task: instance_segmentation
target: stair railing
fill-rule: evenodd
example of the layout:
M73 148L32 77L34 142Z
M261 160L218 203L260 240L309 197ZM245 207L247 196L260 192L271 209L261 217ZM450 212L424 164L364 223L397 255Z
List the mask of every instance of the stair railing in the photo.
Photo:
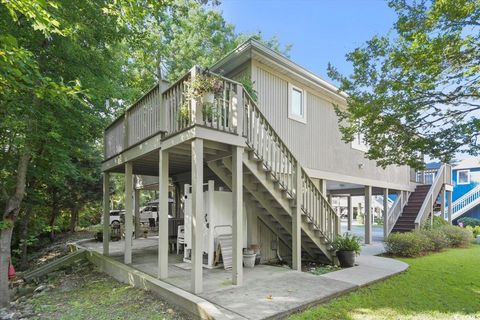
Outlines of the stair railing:
M442 188L446 183L451 184L451 166L447 164L443 164L438 170L436 175L429 190L421 207L415 221L415 229L420 229L423 225L425 221L429 216L433 216L433 208L439 194Z
M388 229L387 236L391 233L398 219L401 215L406 204L407 204L410 194L410 192L405 191L401 191L398 195L396 199L391 207L388 212L387 218L387 222Z
M477 204L480 203L480 185L471 190L467 193L462 196L452 203L452 219L456 219L459 216L473 207ZM448 206L445 211L446 212L448 212Z
M323 234L327 241L332 241L339 233L339 217L326 198L321 192L303 168L297 171L297 166L300 166L299 162L266 119L255 102L247 92L243 89L243 102L244 106L243 125L243 135L245 136L248 147L252 149L256 156L261 159L265 168L278 183L280 187L284 190L289 198L295 199L298 190L296 190L296 174L300 171L302 188L300 198L300 203L302 211L319 231Z

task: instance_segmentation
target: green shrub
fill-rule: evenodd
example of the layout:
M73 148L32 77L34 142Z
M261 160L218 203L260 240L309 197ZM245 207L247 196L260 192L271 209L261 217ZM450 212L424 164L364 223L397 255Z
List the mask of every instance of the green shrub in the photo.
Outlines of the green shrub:
M449 225L441 228L439 230L444 233L447 238L449 242L449 246L454 247L464 247L471 243L473 236L472 232L470 230L456 226L454 226Z
M469 217L462 217L457 220L457 223L462 223L464 227L469 226L473 227L480 226L480 219L473 218Z
M438 229L422 230L421 233L423 234L428 238L427 251L440 251L450 245L450 242L446 235L442 230L437 228Z
M405 233L393 233L388 236L385 242L385 248L386 252L392 255L404 257L415 257L421 255L427 251L431 248L430 240L424 233L420 232L407 232Z
M359 254L361 250L361 246L360 245L361 238L357 236L349 234L350 233L346 233L342 236L343 235L338 235L334 241L332 243L333 248L337 251L353 251L357 254Z
M473 237L476 238L480 235L480 226L473 227L469 226L466 226L465 229L471 231L473 233Z
M444 219L443 217L439 216L434 216L433 220L432 229L437 229L442 227L446 225L449 225L449 222Z

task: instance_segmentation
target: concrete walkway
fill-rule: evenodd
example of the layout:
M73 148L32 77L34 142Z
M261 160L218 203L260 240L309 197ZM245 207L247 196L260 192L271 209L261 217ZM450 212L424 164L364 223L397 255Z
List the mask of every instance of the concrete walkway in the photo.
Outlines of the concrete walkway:
M289 314L323 302L358 288L394 275L407 269L408 265L397 260L373 256L383 252L383 243L377 242L371 245L363 246L361 255L357 259L358 266L318 276L303 272L297 272L285 267L261 265L251 269L244 268L244 286L234 286L231 282L231 271L226 271L222 268L216 269L204 269L203 275L204 281L204 292L198 295L213 304L224 313L223 319L262 319L285 316ZM132 267L152 276L157 277L157 248L158 238L134 239L133 250L133 260ZM190 287L190 270L181 267L181 257L174 255L170 255L169 278L164 281L187 292ZM111 243L111 257L120 262L123 261L123 241ZM90 250L101 252L101 243L91 241L80 244Z

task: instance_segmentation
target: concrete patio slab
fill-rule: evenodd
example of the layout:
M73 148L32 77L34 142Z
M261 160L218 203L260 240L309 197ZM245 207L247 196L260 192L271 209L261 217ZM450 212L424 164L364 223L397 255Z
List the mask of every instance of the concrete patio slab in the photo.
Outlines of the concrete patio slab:
M242 286L233 286L231 279L231 272L222 268L212 269L204 269L203 274L204 290L198 297L210 303L220 311L223 319L258 319L279 318L311 306L321 303L355 289L392 276L407 269L408 265L397 260L374 256L383 252L383 244L375 241L372 245L362 246L362 253L357 259L358 266L333 272L319 276L308 273L295 271L285 267L261 265L251 269L244 268L244 282ZM133 254L131 267L152 277L157 277L157 253L158 237L144 239L136 239L133 243ZM169 257L169 277L162 282L185 291L190 291L190 270L181 267L182 257L171 253ZM123 241L110 243L110 257L119 263L123 262ZM102 253L102 245L98 242L91 241L80 244L86 249Z

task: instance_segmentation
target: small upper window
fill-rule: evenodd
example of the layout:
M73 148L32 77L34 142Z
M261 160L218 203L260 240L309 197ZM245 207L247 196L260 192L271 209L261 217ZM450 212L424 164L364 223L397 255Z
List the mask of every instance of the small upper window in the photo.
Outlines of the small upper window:
M457 184L459 185L466 184L470 184L470 170L460 170L458 171L457 172Z
M305 123L306 123L306 112L305 93L303 90L290 84L289 85L289 118Z
M351 144L352 148L358 150L362 151L367 152L369 148L367 142L366 144L365 138L363 133L358 132L354 134L354 138Z

